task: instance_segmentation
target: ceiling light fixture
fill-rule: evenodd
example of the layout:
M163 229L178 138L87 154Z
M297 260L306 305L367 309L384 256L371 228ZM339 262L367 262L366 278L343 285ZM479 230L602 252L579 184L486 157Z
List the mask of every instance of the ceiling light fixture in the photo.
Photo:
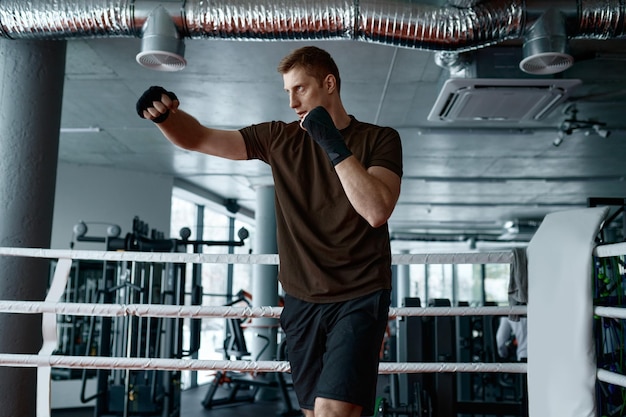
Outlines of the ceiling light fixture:
M60 130L61 133L97 133L102 131L102 129L103 128L90 126L91 127L83 127L73 128L61 127Z
M610 137L611 131L606 128L606 123L589 120L578 120L577 115L578 111L574 105L570 105L564 109L563 113L572 115L570 117L562 121L562 122L557 133L557 137L553 142L553 146L560 146L565 137L577 132L583 131L586 136L588 136L594 133L603 138Z
M574 61L573 57L568 53L568 46L564 15L559 11L555 9L548 9L529 27L524 37L523 52L524 57L519 64L520 69L527 73L537 75L555 74L564 71L573 65Z
M554 139L553 144L556 147L560 146L562 143L564 139L565 135L563 132L559 130L557 133L557 137Z
M136 61L141 65L147 68L155 70L172 72L184 69L186 65L184 54L185 47L184 42L170 14L160 5L150 13L142 29L142 35L141 52L136 55Z

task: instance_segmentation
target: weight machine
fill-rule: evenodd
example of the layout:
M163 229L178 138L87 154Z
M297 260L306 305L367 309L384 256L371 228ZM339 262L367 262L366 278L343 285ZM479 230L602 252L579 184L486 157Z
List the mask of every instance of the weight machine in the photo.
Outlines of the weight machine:
M594 257L594 275L593 289L594 305L626 307L626 259L624 255L603 258ZM594 316L594 328L596 359L598 368L622 374L626 373L623 359L625 355L624 343L626 331L626 321L614 318ZM597 238L598 244L606 244L622 242L626 241L626 198L588 198L588 206L593 207L605 205L611 207L610 214L605 221ZM607 417L618 417L626 414L626 397L624 393L624 389L616 385L597 380L595 386L598 414Z
M59 344L56 354L144 358L181 358L195 354L200 348L200 319L192 319L190 327L190 347L183 347L183 318L124 317L93 317L59 316ZM92 303L185 305L188 298L185 292L187 275L185 264L173 264L146 262L113 262L81 261L74 264L63 301ZM86 403L95 400L95 417L118 416L151 416L178 417L180 413L181 371L133 370L91 370L75 371L59 369L52 376L56 379L81 379L80 401ZM121 238L119 226L111 225L107 228L107 237L87 236L87 223L81 222L74 227L76 241L104 243L107 251L186 252L188 246L193 246L195 252L202 245L242 246L249 233L243 228L238 232L239 241L205 241L189 240L191 233L188 228L181 229L180 239L166 239L161 231L149 230L148 224L135 217L133 221L132 232ZM193 284L191 292L191 305L202 304L203 291L199 284ZM96 394L86 396L87 379L96 378Z
M288 390L292 384L287 382L285 376L280 372L257 375L242 372L222 371L217 371L202 402L204 409L211 409L216 406L233 405L254 402L259 389L264 387L279 389L285 408L281 415L285 417L302 415L301 411L293 406ZM221 350L225 360L244 360L252 355L248 350L242 325L244 321L239 318L228 318L226 336ZM244 291L240 291L235 299L224 305L231 306L240 303L250 306L250 295ZM278 347L277 360L286 360L287 356L285 340ZM265 339L266 344L254 358L258 360L270 344L270 340L266 336L256 334L256 336ZM216 399L216 394L221 387L226 394Z
M390 398L380 397L377 402L377 417L463 417L486 416L519 417L524 416L524 388L521 383L520 375L483 373L420 373L392 375L390 382ZM398 362L479 362L488 363L496 361L495 335L499 317L489 316L440 316L436 317L403 317L398 320ZM452 303L446 299L434 299L429 302L429 307L449 307ZM405 298L403 303L404 307L421 307L420 298ZM465 302L461 302L458 306L470 306Z

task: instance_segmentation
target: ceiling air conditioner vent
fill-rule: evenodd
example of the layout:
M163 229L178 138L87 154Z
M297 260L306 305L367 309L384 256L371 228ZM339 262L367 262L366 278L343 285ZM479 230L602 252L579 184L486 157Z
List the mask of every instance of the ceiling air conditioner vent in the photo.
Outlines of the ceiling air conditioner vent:
M559 104L569 96L572 89L581 84L581 80L549 79L538 80L530 79L471 79L459 78L446 81L428 117L428 121L459 122L508 122L539 121L547 115Z

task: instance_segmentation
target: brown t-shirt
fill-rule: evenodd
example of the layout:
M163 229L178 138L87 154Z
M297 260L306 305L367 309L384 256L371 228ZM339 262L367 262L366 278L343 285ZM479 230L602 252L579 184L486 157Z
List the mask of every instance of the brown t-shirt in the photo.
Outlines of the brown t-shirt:
M391 256L388 228L386 224L374 229L356 212L347 198L337 175L324 150L299 127L299 123L268 122L240 129L246 143L248 158L262 160L271 166L274 180L278 249L280 259L279 278L285 292L292 296L309 302L322 303L343 301L365 295L381 289L391 289ZM402 153L400 137L394 129L360 122L353 118L350 125L341 132L348 147L366 168L373 166L385 167L402 177Z

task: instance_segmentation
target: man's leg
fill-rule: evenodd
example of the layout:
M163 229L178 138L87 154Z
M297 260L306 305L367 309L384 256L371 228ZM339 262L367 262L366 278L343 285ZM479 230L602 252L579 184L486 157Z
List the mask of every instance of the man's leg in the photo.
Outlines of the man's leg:
M380 291L372 294L342 303L330 317L323 359L323 367L317 386L315 404L314 402L315 417L374 415L380 348L388 321L389 291ZM318 416L319 407L329 413Z
M360 406L345 402L334 400L318 397L315 401L315 410L309 410L301 409L305 417L360 417L361 415L362 407Z
M360 417L361 415L362 407L357 405L346 402L317 397L315 401L315 408L312 416L317 417ZM305 413L305 417L310 417L310 416Z
M289 296L285 296L285 307L281 316L281 324L287 336L288 356L291 364L294 387L301 406L314 409L301 409L306 417L358 417L364 412L372 414L374 405L380 348L388 319L389 291L383 291L343 303L315 305L301 301Z

